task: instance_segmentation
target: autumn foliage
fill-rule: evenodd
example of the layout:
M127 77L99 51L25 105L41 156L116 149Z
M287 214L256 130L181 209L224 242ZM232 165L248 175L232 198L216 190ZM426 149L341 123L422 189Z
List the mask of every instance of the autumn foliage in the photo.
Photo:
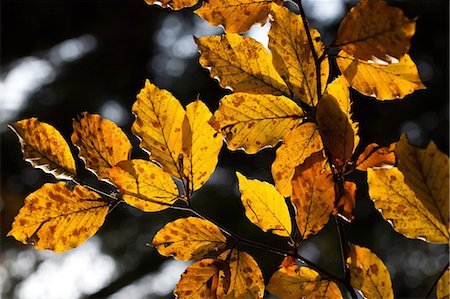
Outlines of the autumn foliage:
M219 109L213 112L198 98L185 107L168 91L159 88L147 80L132 108L136 117L131 130L139 139L141 148L149 154L149 160L131 158L132 146L125 133L112 122L98 115L85 112L73 122L73 134L70 138L86 168L115 188L115 192L102 192L80 180L69 145L57 129L34 118L18 121L10 126L20 139L24 158L34 166L54 175L60 182L46 184L28 196L13 223L9 235L26 244L33 244L35 248L63 252L80 245L98 231L111 209L123 202L146 212L174 209L189 212L192 216L170 222L157 232L151 243L161 255L193 262L182 275L174 293L181 298L262 298L266 291L283 298L343 298L345 288L354 299L357 289L367 298L394 298L389 272L382 260L369 250L342 239L344 270L341 276L333 275L298 254L302 241L318 233L333 216L339 222L352 221L358 186L347 178L354 171L366 172L370 197L385 220L390 222L396 231L407 237L439 244L449 244L449 181L448 158L431 142L425 149L412 146L404 134L397 143L384 146L373 144L359 150L358 123L352 120L352 104L349 88L381 101L402 99L416 90L424 89L415 64L409 55L410 39L415 31L415 21L407 18L399 8L393 7L380 0L363 0L344 17L334 43L326 46L321 40L320 33L308 23L300 1L296 1L298 14L283 6L282 1L209 0L194 12L213 25L222 25L227 33L220 36L194 37L200 53L199 61L221 85L234 91L221 99ZM262 231L282 237L292 250L285 251L243 238L195 210L191 204L193 194L206 183L216 167L224 139L229 150L242 150L251 155L267 147L274 147L282 140L271 168L274 185L236 173L245 216ZM264 278L255 258L240 248L241 243L287 256L273 276ZM257 23L263 23L270 19L269 51L252 38L239 35ZM174 0L157 3L176 10L196 5L198 1ZM448 297L448 269L437 285L437 298ZM331 68L338 66L341 76L330 78Z

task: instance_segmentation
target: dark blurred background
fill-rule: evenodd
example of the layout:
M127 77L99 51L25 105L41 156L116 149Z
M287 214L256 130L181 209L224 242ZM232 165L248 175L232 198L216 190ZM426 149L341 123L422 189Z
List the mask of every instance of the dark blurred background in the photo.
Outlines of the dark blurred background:
M1 156L1 220L0 287L3 298L168 298L187 264L163 258L152 248L146 246L158 229L171 220L188 215L169 211L148 214L122 204L112 212L99 232L81 247L63 254L37 251L6 236L13 220L27 195L53 178L23 161L17 137L7 128L7 124L27 117L36 117L55 126L70 140L72 118L84 111L100 114L121 126L136 146L138 139L129 133L134 116L129 111L146 78L161 87L169 90L185 105L198 97L207 103L211 110L217 109L220 97L230 92L221 88L198 63L198 55L192 36L220 34L222 29L209 26L189 10L178 12L147 6L143 1L14 1L2 0L1 5L1 85L0 112ZM448 153L449 84L448 69L448 23L449 1L389 1L402 9L409 18L417 18L417 27L410 53L428 90L418 91L402 100L382 102L352 92L354 119L360 123L361 151L367 143L375 142L384 145L397 141L404 131L414 143L422 146L432 139L444 153ZM351 178L359 185L355 221L345 228L350 242L369 248L383 260L389 269L397 298L423 298L448 260L448 246L429 244L419 240L410 240L395 232L374 208L368 197L364 174L356 174ZM274 158L275 149L267 149L251 156L222 148L218 167L207 185L198 191L193 202L194 206L220 223L243 236L281 248L283 239L263 233L246 219L240 202L234 172L239 171L250 177L271 181L270 166ZM327 44L332 43L341 18L356 1L342 0L304 0L305 10L313 26L318 28ZM302 254L338 275L340 271L339 245L334 221L330 221L322 232L304 242L300 250ZM281 260L280 256L242 246L256 257L267 282ZM268 25L250 30L250 35L266 43ZM137 147L133 153L133 157L146 157Z

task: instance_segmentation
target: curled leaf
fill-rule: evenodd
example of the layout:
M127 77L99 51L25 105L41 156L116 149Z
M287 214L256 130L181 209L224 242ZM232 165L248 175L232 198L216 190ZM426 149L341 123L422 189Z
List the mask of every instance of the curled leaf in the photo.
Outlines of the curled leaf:
M198 3L199 0L145 0L145 2L149 5L158 5L164 8L170 7L171 9L175 10L179 10L184 8L191 7Z
M356 205L356 192L357 188L355 183L348 181L344 181L344 188L343 192L341 196L338 200L333 211L333 214L338 214L342 217L348 222L353 221L354 217L352 212Z
M396 164L396 159L394 151L395 149L395 145L394 143L386 147L380 147L377 143L372 143L367 146L362 154L358 158L356 164L356 169L363 171L365 171L369 168L378 169L378 168L387 169L392 167Z

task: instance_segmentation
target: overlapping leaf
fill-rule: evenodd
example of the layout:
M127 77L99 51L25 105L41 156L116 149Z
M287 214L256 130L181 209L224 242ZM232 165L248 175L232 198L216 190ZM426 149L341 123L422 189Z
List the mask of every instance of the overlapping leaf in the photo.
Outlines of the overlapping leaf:
M36 249L49 249L59 253L76 247L80 245L97 232L103 223L108 211L108 204L100 200L100 195L81 186L74 186L72 190L63 182L44 184L40 189L32 193L25 199L25 203L15 218L8 236L12 236L24 244L33 243Z
M109 169L121 161L128 160L131 154L132 146L124 132L116 125L112 122L103 118L97 114L91 114L84 112L82 117L78 120L73 120L73 127L74 131L71 137L72 143L80 148L79 155L85 163L86 167L93 171L100 179L109 180Z
M379 100L387 100L403 98L416 90L425 89L419 77L416 65L407 54L399 58L399 62L386 65L373 63L357 59L344 51L340 51L336 60L339 68L342 74L351 86L363 95L374 97Z
M230 87L233 91L260 94L285 95L289 95L289 89L279 75L272 63L272 57L268 51L258 42L251 38L229 33L221 36L211 36L195 39L200 51L200 62L203 67L210 68L211 76L219 78L219 82L222 87Z
M282 4L282 1L278 0L273 1L269 0L210 0L204 2L202 7L194 12L209 22L211 25L216 26L220 25L225 28L226 32L235 33L242 33L247 31L255 24L263 24L267 19L269 12L271 3L275 3Z
M394 61L393 57L398 59L406 53L407 53L410 47L410 39L415 32L415 22L406 18L401 9L387 5L383 0L362 0L358 5L352 8L342 21L338 31L336 45L350 54L359 59L367 61L376 58L390 62Z
M361 291L365 298L394 298L391 280L388 270L382 261L373 253L369 249L352 244L349 256L347 260L351 277L350 280L351 285Z
M200 259L212 253L219 253L226 245L226 239L217 226L209 221L195 217L189 217L176 220L165 225L154 237L152 241L152 246L155 246L159 253L165 256L173 256L174 259L183 260L195 260Z
M447 299L450 297L449 284L449 270L447 267L447 269L440 278L437 285L436 292L436 297L439 299Z
M150 5L158 5L164 8L170 7L170 8L174 10L178 10L189 7L193 6L199 2L199 0L145 0L146 3Z
M120 162L110 170L110 177L119 189L125 201L129 204L146 212L154 212L166 209L178 199L178 190L170 175L166 173L160 168L151 162L143 160L129 160Z
M177 284L176 289L173 291L177 298L216 298L216 293L219 275L219 271L223 262L215 259L204 259L189 266L181 276L180 280Z
M273 146L289 132L292 128L301 123L303 115L303 110L292 101L284 96L262 95L258 95L242 93L235 93L224 97L221 101L219 109L214 113L215 117L220 124L220 128L227 141L227 145L230 150L244 149L247 153L252 154L267 146Z
M281 236L289 237L292 229L289 211L284 198L275 188L274 186L266 182L262 182L257 180L250 180L241 174L237 172L239 187L241 194L241 200L245 208L246 215L250 221L259 227L264 231L268 231Z
M224 261L228 261L228 267L226 267L227 271L221 270L219 273L219 281L217 291L217 298L229 299L262 298L264 294L264 280L260 269L257 263L252 256L247 253L242 251L234 250L230 253L229 249L218 257Z
M386 147L380 147L377 143L372 143L367 146L362 154L358 158L356 164L356 169L363 171L365 171L369 168L381 168L385 169L393 167L396 163L396 159L394 151L395 149L395 144L392 144Z
M296 218L298 229L304 239L320 231L324 225L328 222L331 212L333 211L335 198L334 183L330 168L326 166L326 160L321 151L306 159L304 163L295 169L295 174L292 181L293 191L291 198L292 203L296 206L297 213Z
M352 121L351 116L351 105L348 85L342 76L335 79L328 87L317 108L317 113L316 117L318 122L320 134L324 144L333 159L336 166L342 167L350 160L355 149L359 142L359 138L357 134L357 123Z
M272 5L271 13L273 17L271 21L271 29L269 32L269 47L273 54L273 62L276 68L289 87L300 100L311 106L317 105L319 96L317 89L317 78L320 78L321 88L320 95L324 91L327 83L329 72L329 62L326 56L320 64L320 74L317 74L315 62L313 55L311 46L308 41L306 29L300 16L291 12L286 8L276 5ZM320 39L320 33L311 27L310 32L316 53L317 57L321 57L324 51L324 46Z
M267 290L272 293L272 294L281 298L312 298L323 299L327 298L332 299L336 299L343 298L341 293L337 284L330 280L324 279L315 271L306 267L299 267L293 264L293 266L281 268L274 273L267 286Z
M21 144L21 148L23 153L23 158L33 166L53 175L58 179L72 179L76 174L76 168L74 159L67 143L57 129L50 125L39 121L35 118L28 118L15 123L9 126L17 135Z
M343 191L341 196L338 200L333 211L333 214L338 214L342 217L349 222L353 220L354 216L352 212L356 205L356 192L357 188L355 183L349 181L345 181L343 185Z

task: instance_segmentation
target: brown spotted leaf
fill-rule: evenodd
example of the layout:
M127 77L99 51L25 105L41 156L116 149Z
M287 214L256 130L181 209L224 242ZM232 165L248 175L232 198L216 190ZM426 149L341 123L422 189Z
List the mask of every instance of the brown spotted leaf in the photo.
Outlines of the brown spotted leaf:
M154 237L152 241L152 246L155 246L160 254L166 256L173 256L174 259L187 261L200 259L208 255L222 251L226 245L226 239L218 227L209 221L196 217L189 217L176 220L165 225Z
M324 298L333 299L343 298L341 293L337 284L330 280L324 279L315 271L306 267L299 267L295 265L287 267L282 267L273 274L267 286L267 290L274 295L283 298L305 298L326 299Z
M45 184L39 189L26 197L24 206L20 210L18 214L15 218L8 236L12 236L24 244L33 243L36 249L48 249L57 252L63 252L79 246L96 233L103 223L108 211L108 204L100 200L100 195L91 191L84 187L76 185L71 189L63 182Z
M50 173L58 179L72 179L76 174L76 170L75 161L71 153L69 146L57 129L50 125L39 121L35 118L29 118L14 123L9 127L14 131L18 137L20 142L24 160L30 163L33 167L42 169L45 173Z
M203 259L203 260L196 262L189 266L181 276L181 278L174 291L176 298L184 299L185 298L216 298L216 293L219 276L219 271L223 262L215 259Z
M392 167L396 164L396 159L394 151L395 149L395 145L394 143L386 147L380 147L377 143L372 143L367 146L362 154L358 158L356 164L356 169L363 171L365 171L369 168L380 169L378 168L387 169Z
M71 137L72 143L79 147L79 156L84 161L87 168L92 171L101 179L105 180L109 180L109 170L114 166L121 161L128 160L131 154L132 146L125 133L116 125L112 122L103 118L97 114L91 114L84 112L81 118L73 121L73 127L74 131Z
M158 5L164 8L170 7L171 9L175 10L179 10L184 8L191 7L198 3L200 1L198 0L145 0L145 2L149 5Z
M350 276L350 282L353 287L361 291L365 298L384 298L389 299L394 297L390 275L388 270L382 261L378 256L373 253L368 249L355 245L351 245L350 253L347 259L347 265L349 266Z

